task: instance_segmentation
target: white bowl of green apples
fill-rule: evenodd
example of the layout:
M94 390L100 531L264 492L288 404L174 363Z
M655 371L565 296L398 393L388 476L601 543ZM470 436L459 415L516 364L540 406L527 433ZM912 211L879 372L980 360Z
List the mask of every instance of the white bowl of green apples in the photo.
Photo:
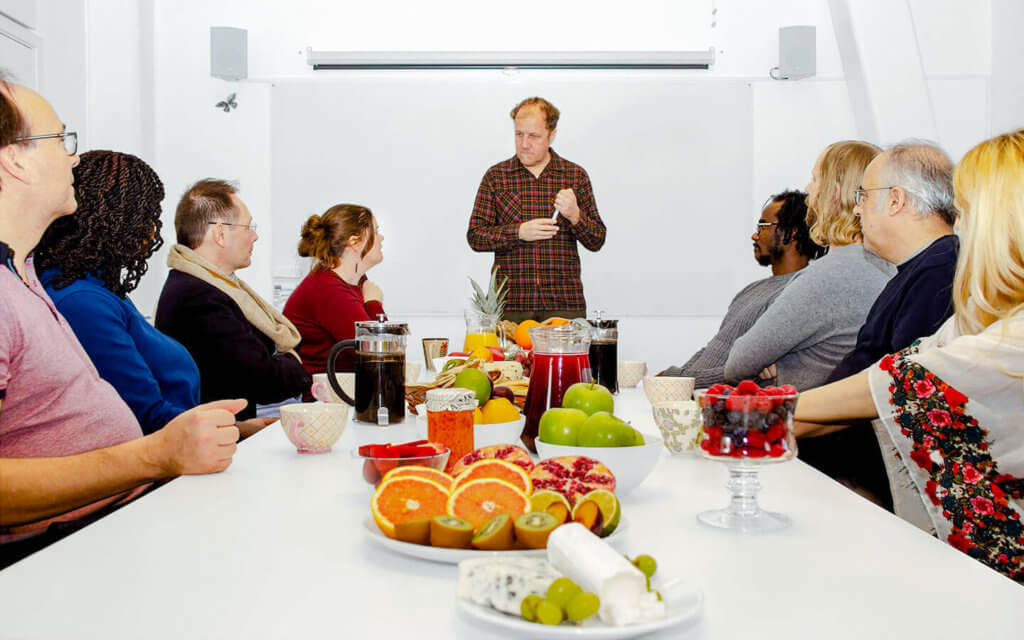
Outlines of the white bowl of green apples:
M661 437L642 433L614 415L614 398L608 390L598 384L576 383L566 390L560 408L550 408L541 417L536 445L540 459L568 456L584 456L598 460L610 469L616 480L615 494L622 496L639 486L655 467L664 444Z

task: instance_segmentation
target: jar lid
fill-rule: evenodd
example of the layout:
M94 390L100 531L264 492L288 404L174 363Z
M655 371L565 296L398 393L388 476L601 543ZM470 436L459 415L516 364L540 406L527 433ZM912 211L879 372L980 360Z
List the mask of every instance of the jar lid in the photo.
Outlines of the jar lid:
M425 397L426 410L432 412L445 411L471 411L477 407L478 402L473 391L461 388L439 388L427 390Z

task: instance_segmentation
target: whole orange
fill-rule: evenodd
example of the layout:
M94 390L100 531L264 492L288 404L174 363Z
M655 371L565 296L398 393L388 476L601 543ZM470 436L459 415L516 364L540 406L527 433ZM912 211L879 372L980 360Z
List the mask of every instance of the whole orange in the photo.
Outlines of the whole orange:
M529 318L520 323L517 328L515 334L515 340L519 347L527 350L532 349L532 340L529 333L529 329L535 327L540 326L538 322Z

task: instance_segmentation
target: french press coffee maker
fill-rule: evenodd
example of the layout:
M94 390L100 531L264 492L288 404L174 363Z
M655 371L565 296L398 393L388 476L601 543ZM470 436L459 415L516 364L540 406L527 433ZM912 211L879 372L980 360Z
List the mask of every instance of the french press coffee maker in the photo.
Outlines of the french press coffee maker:
M327 381L338 396L354 408L356 421L384 426L403 422L405 417L405 354L408 332L407 324L380 321L355 322L356 339L341 341L333 346L327 358ZM346 349L354 349L355 398L348 397L336 379L336 357Z

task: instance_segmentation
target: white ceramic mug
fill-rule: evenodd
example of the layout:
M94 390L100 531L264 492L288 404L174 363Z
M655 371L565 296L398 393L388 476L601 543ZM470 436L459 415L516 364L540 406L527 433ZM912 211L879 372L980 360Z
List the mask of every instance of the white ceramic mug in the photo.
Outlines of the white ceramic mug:
M334 443L339 439L348 421L349 406L344 403L334 403L314 402L285 405L280 408L280 421L285 434L300 453L322 453L329 452Z
M642 361L630 361L619 361L617 375L619 386L630 388L637 386L646 372L646 362Z
M644 376L643 381L643 387L649 402L653 404L661 402L691 400L696 380L692 377L652 376Z
M311 388L311 395L320 402L347 404L335 393L329 384L326 373L322 373L313 375L313 384ZM355 397L355 374L352 372L340 372L336 374L336 379L343 391L351 397Z

